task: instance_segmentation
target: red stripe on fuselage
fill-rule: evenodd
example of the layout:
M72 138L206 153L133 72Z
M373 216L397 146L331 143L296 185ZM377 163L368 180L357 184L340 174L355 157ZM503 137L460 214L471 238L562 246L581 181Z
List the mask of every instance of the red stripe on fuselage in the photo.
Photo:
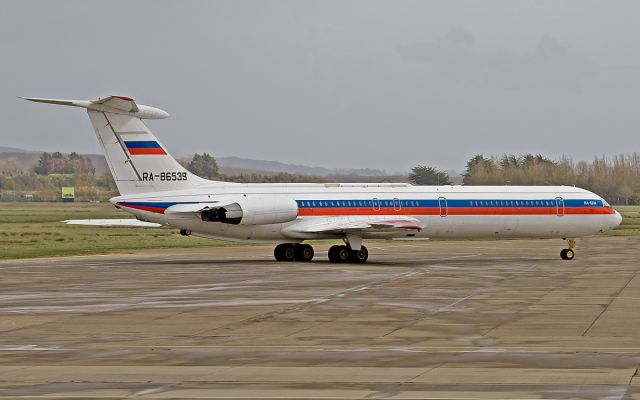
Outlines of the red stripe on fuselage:
M149 206L136 205L118 204L122 207L135 209L152 212L155 213L164 214L165 210L165 208Z

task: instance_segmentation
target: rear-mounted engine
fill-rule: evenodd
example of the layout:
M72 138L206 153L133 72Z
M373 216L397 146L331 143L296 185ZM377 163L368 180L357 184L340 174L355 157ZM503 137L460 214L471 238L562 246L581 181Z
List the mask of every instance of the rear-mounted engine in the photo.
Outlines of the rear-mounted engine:
M247 225L259 225L285 223L295 220L298 214L298 208L296 203L292 198L268 197L261 196L260 199L245 198L237 202L216 209L206 210L201 213L201 217L203 221Z

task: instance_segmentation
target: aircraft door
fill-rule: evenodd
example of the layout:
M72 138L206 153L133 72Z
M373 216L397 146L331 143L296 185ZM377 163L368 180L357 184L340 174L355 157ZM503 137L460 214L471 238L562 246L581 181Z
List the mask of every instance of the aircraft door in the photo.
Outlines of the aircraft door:
M448 208L447 201L445 197L439 197L438 200L440 212L440 216L442 217L446 217L448 214Z
M393 201L394 211L401 211L401 204L399 199L398 198L394 198Z
M373 210L376 211L380 211L380 203L378 199L376 198L374 198L372 202L373 206Z
M556 201L557 213L558 216L564 216L565 211L564 200L562 197L556 197Z

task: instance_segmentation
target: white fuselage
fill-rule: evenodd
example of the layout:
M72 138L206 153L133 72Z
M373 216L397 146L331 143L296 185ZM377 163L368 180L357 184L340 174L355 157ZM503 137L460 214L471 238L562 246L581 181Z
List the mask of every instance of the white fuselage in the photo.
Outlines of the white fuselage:
M137 194L116 197L111 200L117 206L136 215L140 219L182 229L199 236L235 241L297 242L309 239L341 237L337 232L302 233L300 228L310 224L329 223L334 219L356 218L363 219L385 216L410 216L417 219L424 225L423 229L411 231L368 231L363 233L362 238L418 238L513 237L570 238L596 234L611 229L620 224L621 216L600 197L584 189L565 186L415 186L400 184L228 184L195 189ZM165 212L169 207L179 204L210 203L214 204L227 198L242 199L265 204L286 201L295 202L297 210L293 220L281 223L253 224L246 225L204 221L196 214L174 214Z

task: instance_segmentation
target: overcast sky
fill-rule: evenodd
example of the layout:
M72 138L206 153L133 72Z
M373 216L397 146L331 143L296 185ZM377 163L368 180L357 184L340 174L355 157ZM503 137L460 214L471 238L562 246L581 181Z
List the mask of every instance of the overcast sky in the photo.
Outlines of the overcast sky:
M401 172L419 163L460 170L471 155L533 152L555 157L566 154L577 160L640 150L640 1L539 0L399 1L34 1L19 0L0 3L0 103L2 119L0 145L50 151L100 152L86 115L82 110L27 103L14 96L29 96L90 99L113 94L133 96L138 102L166 109L172 118L148 123L164 145L176 156L206 151L218 156L236 156L329 167L369 167Z

